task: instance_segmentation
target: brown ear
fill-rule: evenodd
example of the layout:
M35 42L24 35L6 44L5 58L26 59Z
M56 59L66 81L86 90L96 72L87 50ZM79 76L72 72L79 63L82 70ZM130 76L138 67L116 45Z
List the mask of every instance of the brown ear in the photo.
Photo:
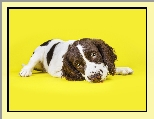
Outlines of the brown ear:
M117 56L114 51L114 49L103 41L104 40L96 39L98 40L93 40L93 42L96 46L101 54L104 64L108 66L109 73L112 75L116 74L115 73L115 64L114 63L117 58Z
M69 60L67 52L63 57L64 58L63 61L62 72L62 76L66 78L67 80L72 81L80 81L85 80L85 79L79 71L77 70L76 69Z

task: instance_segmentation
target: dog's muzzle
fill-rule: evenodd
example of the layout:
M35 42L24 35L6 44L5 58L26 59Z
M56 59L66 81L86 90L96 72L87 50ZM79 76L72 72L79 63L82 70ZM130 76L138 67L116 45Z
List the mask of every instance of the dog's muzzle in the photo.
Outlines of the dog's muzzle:
M96 74L89 76L88 77L89 80L94 83L99 83L103 81L102 79L102 75L100 73L96 73Z

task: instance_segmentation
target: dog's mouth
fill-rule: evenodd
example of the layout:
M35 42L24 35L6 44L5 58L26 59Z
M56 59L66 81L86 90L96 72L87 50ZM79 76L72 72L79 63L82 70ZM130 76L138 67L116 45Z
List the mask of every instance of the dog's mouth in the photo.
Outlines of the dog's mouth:
M103 80L93 80L92 83L103 83Z
M88 80L93 83L102 83L103 82L102 77L103 76L99 73L89 76L87 76Z

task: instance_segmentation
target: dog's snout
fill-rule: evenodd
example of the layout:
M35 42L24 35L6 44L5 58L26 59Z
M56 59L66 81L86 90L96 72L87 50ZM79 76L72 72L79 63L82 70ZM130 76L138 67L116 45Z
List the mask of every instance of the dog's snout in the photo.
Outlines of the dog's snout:
M101 79L101 75L97 75L96 77L97 79Z
M89 77L87 78L90 80L94 83L97 83L102 82L101 79L101 74L99 73L92 75Z

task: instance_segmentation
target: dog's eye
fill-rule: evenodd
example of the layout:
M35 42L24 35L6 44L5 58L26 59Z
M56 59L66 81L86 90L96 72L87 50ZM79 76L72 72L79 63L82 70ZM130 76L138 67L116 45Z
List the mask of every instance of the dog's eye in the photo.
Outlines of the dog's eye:
M92 57L96 56L96 54L97 53L93 52L91 54Z
M76 67L78 68L82 68L82 65L80 63L76 63Z
M75 65L78 67L81 65L78 63Z
M76 62L73 64L78 67L79 65L80 67L80 63Z

